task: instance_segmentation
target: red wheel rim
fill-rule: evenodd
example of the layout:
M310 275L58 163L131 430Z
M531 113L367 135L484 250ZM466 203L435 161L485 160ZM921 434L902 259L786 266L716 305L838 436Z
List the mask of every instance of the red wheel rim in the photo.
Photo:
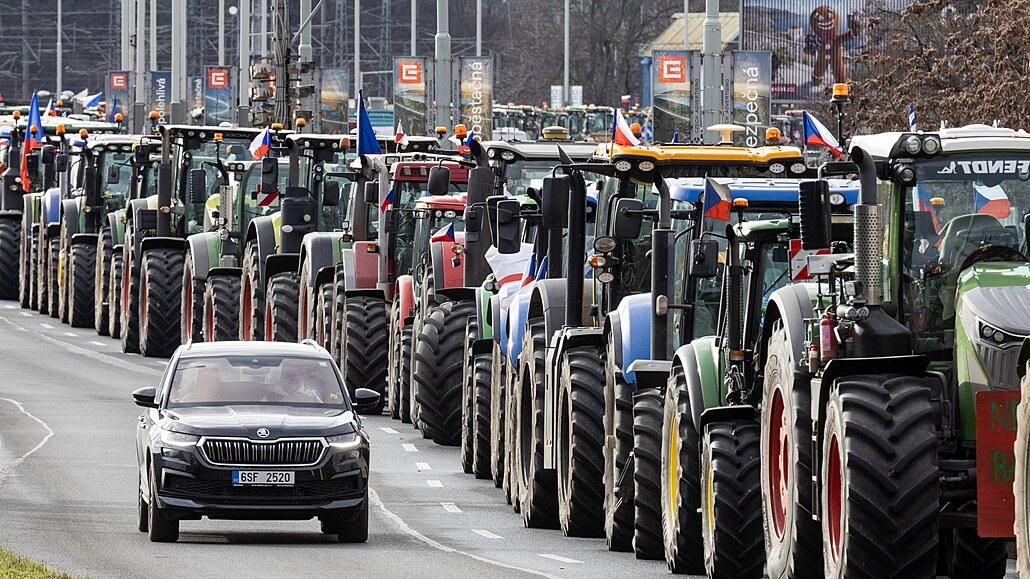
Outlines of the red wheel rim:
M243 303L241 319L240 321L242 330L242 334L241 339L247 341L251 340L251 328L252 305L250 290L251 288L249 278L245 278L243 290Z
M265 323L265 341L273 341L272 307L270 303L266 306Z
M213 300L209 300L208 305L206 319L206 323L205 332L207 341L214 341L213 330L214 325L213 304Z
M301 317L300 324L300 331L302 334L302 339L307 339L311 337L308 325L308 303L307 290L301 292L300 317Z
M790 448L790 442L788 438L788 428L781 385L777 385L774 389L770 409L769 449L768 456L770 461L769 474L769 492L772 504L772 515L773 525L777 538L783 538L786 522L787 508L791 501L790 492L790 469L791 465Z
M828 478L827 483L828 527L832 558L835 563L840 560L842 541L843 515L842 503L843 491L843 463L841 457L841 451L836 433L831 435L827 469Z

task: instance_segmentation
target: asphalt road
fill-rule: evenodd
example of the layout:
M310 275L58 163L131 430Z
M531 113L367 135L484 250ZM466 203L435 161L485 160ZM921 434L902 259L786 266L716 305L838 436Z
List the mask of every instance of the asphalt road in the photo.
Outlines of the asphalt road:
M165 361L121 354L117 342L85 329L73 329L51 318L16 308L17 303L0 301L0 545L75 575L95 577L290 577L332 574L353 577L499 577L530 576L569 577L667 576L664 561L636 561L631 554L609 552L603 540L565 538L559 531L527 530L490 481L475 480L461 471L457 449L437 447L410 427L385 416L365 418L372 437L370 537L365 545L342 545L319 532L317 521L282 522L183 521L178 544L152 544L135 527L136 471L133 436L139 410L129 396L132 389L156 383Z

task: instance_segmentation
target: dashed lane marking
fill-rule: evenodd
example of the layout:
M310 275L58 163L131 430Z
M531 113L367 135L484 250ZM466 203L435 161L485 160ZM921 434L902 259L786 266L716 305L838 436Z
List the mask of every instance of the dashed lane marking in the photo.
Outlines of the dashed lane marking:
M100 346L102 346L106 345L102 342L98 341L90 341L89 343L93 345Z
M380 427L380 430L388 434L399 434L398 431L392 428L386 427Z
M65 337L66 336L73 337L77 337L78 335L74 333L70 332L64 332Z
M429 487L436 488L442 488L443 486L442 482L439 480L427 480L426 482Z
M40 326L46 329L52 329L55 327L50 324L46 323L40 323Z
M582 563L582 561L577 560L564 557L552 554L538 554L538 556L545 558L551 559L556 561L564 563L575 564Z
M449 503L443 502L445 503L441 503L444 509L451 513L461 513L462 511L453 503Z
M25 317L32 317L32 314L28 312L20 312L21 315Z
M408 443L410 444L403 444L402 446L406 452L419 452L415 446L416 445Z
M491 532L486 530L474 529L471 531L483 537L490 539L501 539L504 538Z
M421 462L416 462L415 465L417 469L422 470L431 470L431 466L427 463Z

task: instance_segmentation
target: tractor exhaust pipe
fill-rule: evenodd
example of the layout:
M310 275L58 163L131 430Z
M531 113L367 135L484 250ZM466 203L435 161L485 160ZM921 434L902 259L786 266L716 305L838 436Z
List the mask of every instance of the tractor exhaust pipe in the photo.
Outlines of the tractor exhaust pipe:
M877 203L877 179L875 162L863 149L856 147L851 150L852 159L859 165L860 186L859 203L854 206L854 243L856 279L859 283L858 296L862 298L867 306L879 306L882 302L882 286L881 271L882 251L881 247L879 207Z

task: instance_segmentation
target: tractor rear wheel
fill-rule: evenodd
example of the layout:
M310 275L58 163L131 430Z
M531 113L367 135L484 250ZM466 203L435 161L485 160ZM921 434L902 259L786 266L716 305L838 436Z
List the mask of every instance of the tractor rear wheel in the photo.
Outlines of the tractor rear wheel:
M1016 565L1020 579L1030 579L1030 373L1023 376L1021 384L1021 399L1017 409L1017 432L1015 446L1015 458L1013 491L1015 500L1015 521L1014 526L1017 556Z
M61 290L59 281L60 271L60 253L61 255L60 235L55 238L48 241L48 250L46 254L47 276L47 290L45 295L47 302L47 311L49 316L53 318L60 318L60 303L59 294Z
M615 341L608 338L605 359L605 430L609 437L614 437L613 449L608 443L604 445L605 534L609 551L632 552L634 507L632 473L626 470L628 458L633 449L633 387L626 382L615 363Z
M238 303L241 286L241 278L235 276L220 275L209 277L205 285L205 293L203 299L203 330L204 340L209 342L222 341L230 341L238 339L239 318L240 310Z
M515 414L514 433L510 439L515 443L515 459L516 465L513 483L517 483L517 497L520 511L526 526L532 528L559 528L556 471L544 469L544 408L545 352L546 341L544 320L540 317L528 321L521 357L521 371L514 390Z
M494 340L491 353L490 384L489 465L491 477L496 488L502 488L504 484L506 460L506 446L505 442L506 428L505 419L507 407L507 386L505 378L506 367L503 363L503 355L498 342Z
M38 310L38 277L37 273L39 240L38 234L29 230L23 232L24 253L21 257L21 262L19 272L19 291L22 292L23 307Z
M20 220L16 218L6 218L0 218L0 300L12 300L17 299L25 294L19 291L18 280L19 280ZM23 303L24 308L24 298L21 298Z
M813 503L811 439L810 382L794 373L794 358L783 322L778 320L773 323L771 338L768 343L764 377L761 419L763 520L768 576L773 579L815 576L821 574L823 551L819 523L813 519L810 507Z
M460 453L461 463L464 473L472 474L474 446L473 421L474 421L473 370L472 345L479 335L477 316L470 316L466 325L464 352L463 350L461 405L462 411L460 445Z
M273 276L269 281L265 294L264 337L265 341L292 342L297 342L298 334L297 322L299 279L296 273L280 273Z
M261 283L259 250L256 243L251 243L246 246L242 271L242 284L239 320L240 318L239 339L247 341L259 341L265 339L266 326L265 319L266 308L265 299L265 285Z
M206 282L197 278L194 269L192 255L187 251L184 261L183 276L181 286L181 316L180 329L181 335L180 340L184 345L187 341L200 342L204 341L204 315Z
M389 351L387 385L389 414L392 419L400 420L400 384L399 371L400 355L400 334L399 305L396 301L391 310L390 324L388 328L389 334Z
M764 573L765 554L761 515L762 511L760 486L761 472L760 441L761 435L758 423L743 420L732 422L714 422L707 425L702 436L701 467L702 527L706 575L713 579L761 579Z
M822 448L820 497L825 577L866 576L884 578L932 577L937 570L938 520L940 493L934 414L924 379L900 375L858 375L839 379L830 394L826 409Z
M96 293L93 286L95 279L97 251L97 246L92 244L81 244L70 247L70 257L68 265L68 278L71 286L65 289L69 298L66 307L70 325L77 328L90 327L95 319L94 310L95 305L94 300Z
M352 295L345 298L345 326L341 350L343 355L340 366L344 376L345 382L352 395L357 388L372 389L380 394L380 400L377 406L369 410L367 414L381 414L386 402L386 382L388 337L387 317L385 299L379 296L359 295Z
M126 353L139 353L139 308L139 287L140 281L139 256L133 257L130 252L127 263L123 263L121 276L122 280L120 287L121 298L120 334L122 351Z
M423 434L440 445L455 446L460 445L462 410L461 406L462 394L461 374L465 340L464 332L469 317L475 314L475 303L468 301L447 301L429 309L423 321L414 354L412 375L419 412L418 418Z
M492 407L490 374L492 361L489 353L478 353L473 358L471 367L472 403L473 418L471 422L472 428L472 443L473 449L472 472L477 479L491 479L491 442L490 438L491 412Z
M411 398L411 381L412 339L413 329L412 324L408 323L401 329L398 352L398 403L400 419L402 423L412 423L410 396Z
M59 239L48 239L45 244L41 245L39 255L39 264L37 272L40 280L38 284L39 292L39 313L49 315L56 318L58 314L58 309L56 289L57 275L57 265L56 258L59 251Z
M602 537L604 533L604 517L603 452L605 437L604 422L604 371L597 363L600 357L598 349L592 346L581 346L568 349L562 355L557 417L556 448L559 523L566 536L585 537Z
M519 495L519 480L521 471L518 454L522 443L517 439L519 422L518 409L519 402L517 398L521 390L519 386L520 380L520 375L517 369L510 369L502 375L502 383L505 396L503 401L505 418L503 423L504 433L504 474L502 486L507 501L512 507L514 512L520 512L521 506Z
M139 312L139 345L141 355L149 357L169 357L181 343L181 319L182 297L180 289L183 277L184 255L181 251L174 249L156 248L145 252L141 260Z
M108 300L112 281L111 270L111 264L113 252L113 242L108 232L103 232L99 235L95 251L94 296L94 327L98 335L109 335L110 331L109 324L109 318L111 310L111 305Z
M332 284L326 283L320 286L316 292L315 333L314 338L317 343L328 351L332 346L332 341L334 336L333 321L333 289Z
M657 389L637 390L633 397L633 441L634 447L631 460L627 467L632 466L633 472L634 500L633 550L637 559L661 560L664 553L662 539L662 412L663 398Z
M111 258L110 268L108 275L109 279L107 291L108 314L107 319L107 334L113 338L120 339L121 333L121 314L122 310L121 305L122 301L121 290L124 272L123 267L124 254L120 251L113 251Z
M1001 579L1006 576L1008 555L1007 540L1002 538L980 538L975 528L946 529L939 544L939 550L946 550L947 575L954 579ZM1017 554L1017 569L1019 568Z
M700 493L700 441L693 414L686 374L690 369L678 364L673 367L669 380L664 403L662 447L662 465L660 481L662 488L663 537L665 558L670 570L675 573L703 573L703 551L701 538ZM639 498L642 489L637 485L636 491Z

